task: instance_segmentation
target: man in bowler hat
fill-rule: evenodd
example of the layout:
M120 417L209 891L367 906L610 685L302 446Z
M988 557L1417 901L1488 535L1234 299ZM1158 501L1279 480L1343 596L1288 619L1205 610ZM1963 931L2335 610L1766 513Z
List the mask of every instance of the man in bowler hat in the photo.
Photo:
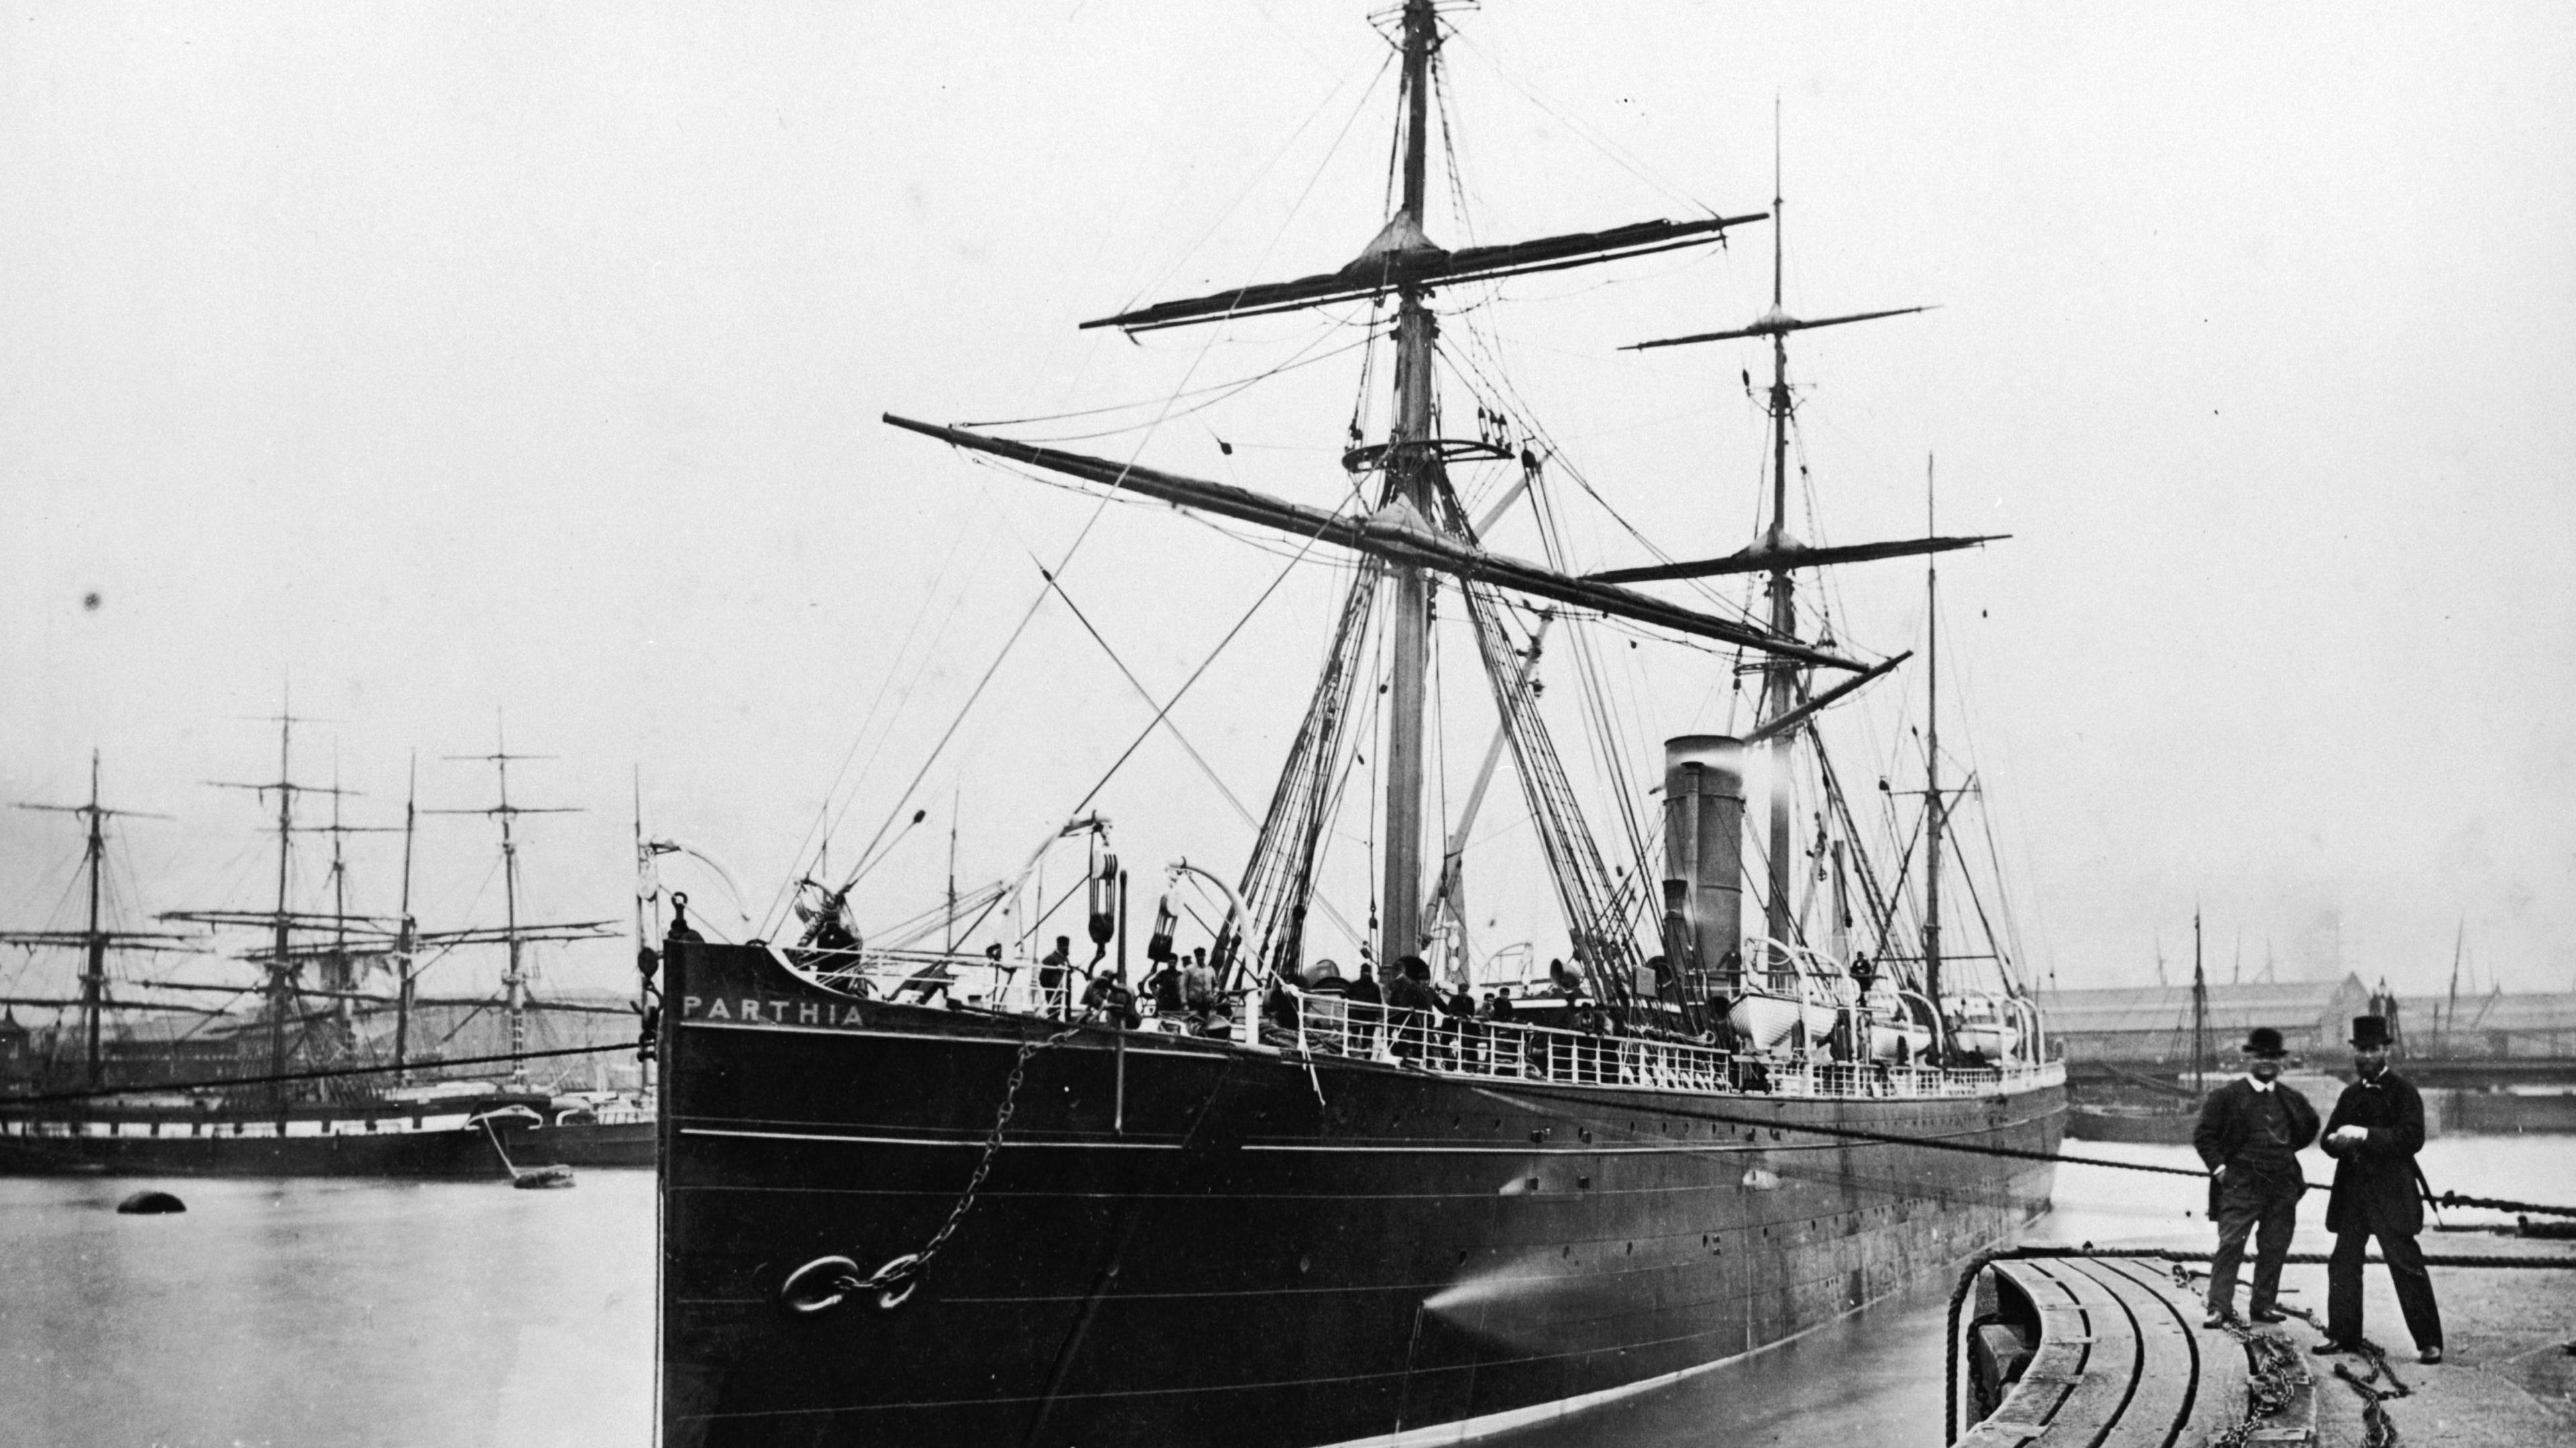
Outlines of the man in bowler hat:
M2377 1237L2409 1332L2424 1363L2440 1363L2444 1353L2442 1328L2429 1274L2416 1240L2424 1222L2416 1157L2425 1140L2424 1111L2418 1089L2386 1067L2390 1040L2386 1018L2368 1014L2354 1019L2352 1041L2359 1080L2344 1090L2327 1124L2323 1149L2337 1159L2326 1223L2337 1239L2328 1264L2328 1336L2313 1351L2323 1354L2351 1351L2363 1338L2362 1274L2367 1240Z
M2295 1211L2306 1186L2296 1155L2318 1137L2319 1121L2315 1109L2298 1091L2278 1081L2286 1051L2279 1030L2256 1026L2245 1043L2246 1074L2212 1091L2204 1104L2192 1143L2211 1173L2210 1215L2219 1227L2208 1292L2208 1327L2233 1321L2236 1280L2249 1234L2256 1238L2257 1253L2248 1300L2248 1317L2265 1324L2284 1320L2276 1302L2279 1280L2295 1226Z

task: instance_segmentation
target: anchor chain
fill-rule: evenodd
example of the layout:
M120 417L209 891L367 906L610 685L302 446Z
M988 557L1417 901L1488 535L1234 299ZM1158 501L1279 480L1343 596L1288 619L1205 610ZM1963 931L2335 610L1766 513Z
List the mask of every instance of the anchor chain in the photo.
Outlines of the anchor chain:
M894 1257L863 1279L853 1258L831 1255L810 1261L789 1274L779 1290L780 1303L796 1313L808 1315L827 1311L855 1293L874 1291L880 1310L894 1310L910 1298L930 1263L947 1244L971 1210L997 1156L1006 1129L1014 1113L1029 1061L1038 1052L1078 1036L1079 1028L1069 1027L1045 1037L1023 1040L1007 1079L1004 1095L967 1186L941 1225L919 1250Z
M2280 1335L2256 1331L2239 1321L2229 1321L2221 1330L2244 1345L2249 1360L2248 1399L2243 1417L2210 1441L2210 1448L2245 1448L2259 1427L2290 1407L2309 1380L2295 1350ZM2178 1284L2188 1290L2191 1284L2187 1273L2178 1263L2174 1269Z

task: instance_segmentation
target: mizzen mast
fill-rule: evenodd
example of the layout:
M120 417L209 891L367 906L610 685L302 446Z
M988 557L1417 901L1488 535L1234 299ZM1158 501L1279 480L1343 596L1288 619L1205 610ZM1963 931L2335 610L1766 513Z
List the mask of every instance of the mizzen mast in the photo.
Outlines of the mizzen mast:
M437 814L481 814L497 819L500 828L504 893L504 925L497 931L477 929L430 933L417 937L424 944L500 943L505 947L504 990L509 1052L511 1059L510 1088L521 1091L527 1087L526 1048L527 980L522 948L532 943L612 937L616 922L594 921L525 925L518 918L519 862L513 821L524 815L580 812L577 807L535 807L513 804L507 789L507 765L513 761L533 761L552 757L510 753L504 740L496 740L496 751L486 755L446 756L451 761L493 763L497 774L497 803L491 806L424 811Z

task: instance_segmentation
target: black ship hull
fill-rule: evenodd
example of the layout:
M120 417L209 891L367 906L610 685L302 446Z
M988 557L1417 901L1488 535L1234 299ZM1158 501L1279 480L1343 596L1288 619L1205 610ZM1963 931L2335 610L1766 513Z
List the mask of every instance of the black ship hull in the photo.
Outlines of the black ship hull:
M406 1117L289 1117L282 1132L277 1118L258 1119L114 1116L0 1118L0 1175L369 1176L508 1180L510 1173L483 1127L434 1120L414 1128ZM501 1131L501 1144L517 1158L521 1132Z
M2161 1110L2124 1110L2116 1107L2079 1105L2068 1108L2067 1133L2082 1140L2139 1144L2189 1145L2200 1119L2196 1104Z
M652 1168L657 1162L657 1126L650 1117L631 1121L572 1121L533 1130L512 1142L513 1159L522 1165L551 1164L590 1168Z
M411 1117L291 1117L282 1135L275 1119L98 1117L0 1117L0 1175L65 1175L363 1176L509 1180L510 1174L492 1136L451 1116L414 1127ZM520 1121L497 1125L500 1146L515 1167L651 1168L656 1162L656 1127L648 1120L527 1125Z
M1024 1041L1046 1038L1055 1023L860 1001L820 989L754 949L674 942L668 953L662 1104L663 1424L667 1444L1225 1443L1292 1445L1459 1437L1548 1416L1762 1350L2005 1238L2047 1205L2051 1164L1802 1133L1810 1125L2053 1153L2064 1108L2058 1074L2040 1071L1978 1094L1821 1096L1621 1086L1607 1067L1507 1081L1338 1056L1084 1027L1028 1057L1007 1132L971 1209L897 1306L864 1289L809 1314L781 1303L788 1277L816 1258L848 1257L859 1279L930 1242L968 1189Z

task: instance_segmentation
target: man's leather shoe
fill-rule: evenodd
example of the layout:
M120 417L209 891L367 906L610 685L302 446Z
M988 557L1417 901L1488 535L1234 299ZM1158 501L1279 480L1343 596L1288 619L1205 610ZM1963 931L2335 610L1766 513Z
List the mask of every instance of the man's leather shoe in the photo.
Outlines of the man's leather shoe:
M2287 1320L2288 1315L2276 1308L2268 1307L2250 1311L2248 1315L2253 1322L2266 1324L2277 1324Z
M2236 1321L2234 1314L2226 1309L2213 1309L2205 1318L2203 1326L2207 1329L2216 1329L2224 1327Z
M2311 1348L2311 1352L2316 1355L2336 1355L2352 1351L2348 1346L2329 1338L2321 1341Z
M2423 1348L2419 1355L2419 1362L2426 1364L2441 1364L2444 1360L2444 1349L2438 1345Z

